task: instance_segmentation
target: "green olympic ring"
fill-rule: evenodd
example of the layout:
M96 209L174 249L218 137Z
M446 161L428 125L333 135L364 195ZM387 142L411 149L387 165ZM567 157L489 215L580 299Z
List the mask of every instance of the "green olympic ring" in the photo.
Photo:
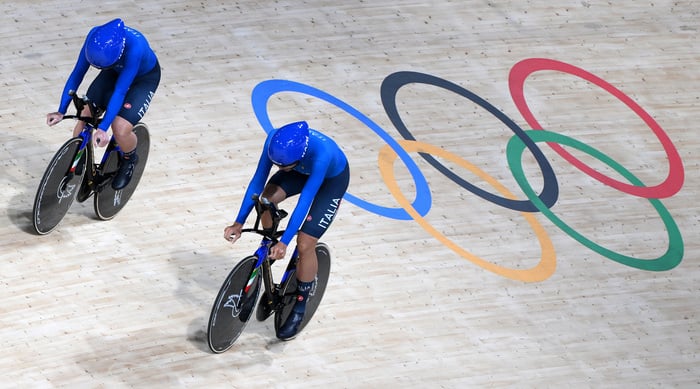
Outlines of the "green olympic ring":
M526 195L541 212L563 231L588 248L612 260L637 269L653 271L665 271L673 268L681 262L684 250L683 240L677 225L667 209L658 199L648 198L650 202L660 215L668 233L669 243L667 250L662 256L649 260L630 257L613 251L595 243L572 228L555 215L541 200L528 181L524 173L522 162L522 155L526 146L518 136L512 136L508 143L506 149L508 163L514 177ZM616 161L591 146L561 134L543 130L527 130L527 134L535 142L552 142L572 147L586 153L604 163L613 169L635 186L644 186L643 182Z

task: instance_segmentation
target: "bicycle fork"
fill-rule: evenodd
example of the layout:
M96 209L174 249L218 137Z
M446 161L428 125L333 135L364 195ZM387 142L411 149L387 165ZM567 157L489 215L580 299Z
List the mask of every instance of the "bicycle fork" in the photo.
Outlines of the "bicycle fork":
M82 175L85 163L83 159L89 152L87 151L88 147L89 137L83 132L81 132L80 137L82 141L75 156L73 157L73 161L65 175L61 191L65 191L68 183L77 175Z

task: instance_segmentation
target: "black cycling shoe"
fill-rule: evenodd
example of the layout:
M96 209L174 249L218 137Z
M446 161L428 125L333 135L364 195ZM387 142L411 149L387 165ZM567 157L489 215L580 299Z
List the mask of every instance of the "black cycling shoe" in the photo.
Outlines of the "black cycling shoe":
M296 335L303 320L304 314L303 312L299 313L293 310L292 311L285 322L282 327L278 330L276 335L278 339L285 341L293 339Z
M138 161L138 157L135 153L129 159L121 158L120 165L118 170L112 181L111 185L114 190L120 190L126 187L129 183L133 175L134 169Z

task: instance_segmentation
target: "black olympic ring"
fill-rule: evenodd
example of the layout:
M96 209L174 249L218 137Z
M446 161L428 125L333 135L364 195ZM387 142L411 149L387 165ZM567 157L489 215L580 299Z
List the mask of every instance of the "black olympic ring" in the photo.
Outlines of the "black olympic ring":
M557 179L551 165L540 149L522 129L506 115L482 98L466 89L448 81L434 76L418 72L400 71L391 74L384 79L381 85L381 99L386 112L392 123L405 140L417 141L407 128L400 117L397 106L396 97L398 91L402 86L412 83L420 83L443 88L467 98L488 111L511 129L533 154L541 170L544 181L542 192L538 196L548 208L554 205L558 198L559 191ZM425 153L418 153L430 164L448 178L465 189L486 200L506 208L523 212L539 212L538 208L529 200L515 200L499 196L479 188L460 177L446 167L429 154Z

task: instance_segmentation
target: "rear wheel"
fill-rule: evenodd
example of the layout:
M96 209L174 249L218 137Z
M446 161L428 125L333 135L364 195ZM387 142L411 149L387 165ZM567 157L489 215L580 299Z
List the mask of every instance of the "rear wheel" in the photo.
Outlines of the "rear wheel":
M330 250L326 244L319 242L316 247L316 252L318 260L318 269L314 285L309 294L303 319L297 333L299 333L309 322L320 304L326 288L329 279L331 262ZM282 288L284 295L284 308L275 313L275 330L278 331L292 311L296 296L297 282L295 274L291 274L285 283Z
M33 225L36 232L43 235L52 231L61 221L72 204L81 186L85 168L86 153L82 154L78 160L78 152L82 142L82 138L72 138L61 147L51 160L43 176L36 194L33 209ZM71 169L75 162L80 169Z
M102 220L110 220L125 206L136 189L145 168L148 157L150 144L150 139L147 127L144 123L138 123L133 130L137 137L138 141L136 150L139 160L135 167L132 178L128 185L123 189L115 191L111 186L111 177L117 172L119 165L119 153L112 150L101 168L102 177L110 177L102 182L97 189L97 192L94 198L94 209L97 216Z
M237 264L229 274L218 293L209 318L207 335L209 348L215 353L221 353L227 351L233 344L242 332L252 315L261 287L261 278L259 274L253 274L257 260L256 256L249 256ZM245 290L249 284L249 290ZM252 283L248 282L252 279Z

